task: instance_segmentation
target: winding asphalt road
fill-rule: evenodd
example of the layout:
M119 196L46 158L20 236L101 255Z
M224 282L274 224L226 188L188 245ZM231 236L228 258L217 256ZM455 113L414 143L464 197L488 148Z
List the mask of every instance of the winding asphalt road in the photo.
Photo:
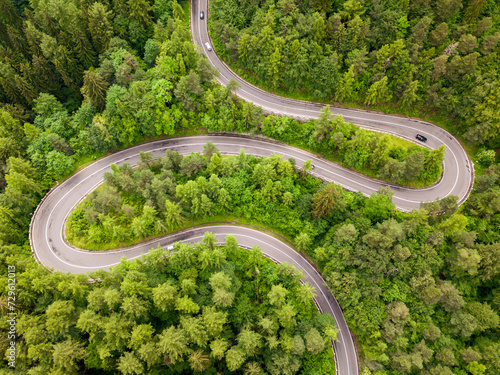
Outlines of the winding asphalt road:
M445 130L433 124L419 120L364 111L338 108L330 108L333 114L341 114L345 120L367 129L395 135L420 144L434 150L443 144L447 147L444 159L444 174L439 184L423 191L417 191L390 185L395 194L393 201L400 210L410 210L418 206L421 202L430 201L450 195L456 195L459 199L459 203L463 203L468 197L474 181L474 171L473 166L465 150L457 139ZM209 51L204 43L208 42L213 45L208 33L207 20L209 16L208 5L208 0L191 1L191 28L193 40L207 57L209 61L219 72L218 81L224 86L232 79L236 80L242 87L234 93L243 99L262 107L266 112L278 115L286 115L301 120L316 118L324 105L315 103L285 98L271 94L252 85L242 79L237 75L219 58L214 50ZM356 183L337 181L344 187L355 191L360 190L366 194L372 185L364 182L366 178L358 177L353 179ZM426 143L418 142L415 138L417 133L424 135L428 139ZM205 16L203 20L200 19L200 11L204 11Z
M329 313L335 317L339 330L339 341L334 343L334 350L339 374L355 375L359 373L355 346L339 305L333 296L324 285L324 281L311 265L296 252L285 244L266 234L251 229L231 226L219 226L208 228L196 229L165 237L152 243L142 244L131 248L105 252L90 252L68 246L63 237L63 229L68 216L76 205L87 195L103 182L104 173L111 172L110 163L118 165L125 163L133 165L140 161L140 152L150 152L156 157L164 155L167 148L185 155L194 152L201 152L206 142L212 141L223 154L238 154L242 147L247 153L258 156L282 155L287 158L294 158L299 166L307 159L312 159L315 166L314 173L325 180L340 183L354 190L361 190L366 196L377 190L380 184L367 178L346 170L332 163L320 159L305 151L264 139L256 139L244 136L210 135L174 138L147 143L123 150L98 160L77 173L51 191L38 206L33 216L30 231L30 242L35 256L39 262L49 268L65 272L82 273L98 269L106 269L118 263L122 257L131 258L138 257L159 243L164 247L178 240L197 241L205 230L212 230L221 241L226 234L234 234L241 245L249 247L256 245L261 246L264 254L280 262L287 261L305 273L305 280L315 287L318 295L316 299L321 311ZM417 190L402 189L394 193L399 209L410 209L418 206L418 202L427 199L433 199L433 189ZM442 183L435 188L447 186Z
M285 145L261 139L227 136L197 136L157 141L126 149L101 159L77 173L60 185L44 198L33 216L30 231L30 241L34 255L40 263L52 269L74 273L84 273L98 269L106 269L118 263L122 257L135 258L160 244L165 247L177 241L199 241L205 231L212 231L221 242L227 234L234 234L242 247L261 246L265 255L278 262L288 262L303 271L304 279L314 287L317 293L316 302L322 312L329 313L335 318L339 331L339 341L334 343L334 349L338 373L344 375L357 375L359 371L355 346L339 305L333 296L324 285L324 281L316 270L294 250L279 240L256 230L234 226L217 226L193 229L130 248L105 252L90 252L69 246L63 239L63 227L70 212L82 199L103 181L104 172L110 172L110 163L121 164L127 162L133 165L139 161L139 151L151 152L157 157L163 154L168 147L183 154L200 151L209 139L225 154L237 154L242 147L249 154L260 156L279 154L287 158L294 158L299 166L307 159L313 159L314 174L327 181L335 182L352 191L360 191L366 195L371 195L383 184L318 158L307 152ZM450 195L457 195L461 204L467 198L473 183L473 166L461 144L448 132L430 123L369 112L333 108L332 112L342 114L345 119L366 128L396 135L414 141L417 132L428 137L427 148L437 148L443 143L447 149L444 161L444 173L440 182L431 188L416 190L390 186L394 193L393 200L399 210L408 211L419 206L420 202L430 201ZM243 81L229 69L217 56L214 51L207 51L204 42L210 42L206 25L208 13L206 0L192 3L191 26L194 40L219 72L219 82L224 85L232 78L239 82L242 88L235 93L242 98L262 107L269 113L284 114L300 119L316 118L323 105L283 98L267 93ZM198 19L200 10L205 11L205 20Z

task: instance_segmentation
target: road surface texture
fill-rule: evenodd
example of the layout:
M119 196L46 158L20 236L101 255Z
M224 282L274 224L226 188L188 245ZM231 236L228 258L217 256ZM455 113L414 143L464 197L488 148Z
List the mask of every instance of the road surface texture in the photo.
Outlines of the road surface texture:
M111 172L110 163L120 165L127 162L134 166L139 160L139 151L151 152L157 157L163 155L168 147L185 155L202 151L203 145L210 139L223 154L237 154L242 147L247 153L259 156L279 154L287 158L295 158L299 167L307 159L313 159L314 174L322 179L340 184L347 189L369 195L378 190L384 184L316 157L308 152L275 142L238 136L194 136L157 141L126 149L101 159L82 170L51 191L41 202L33 216L30 231L30 241L34 255L39 262L51 269L74 273L84 273L98 269L106 269L118 263L123 256L129 259L136 258L159 244L165 247L177 241L199 241L205 231L212 231L221 242L227 234L235 235L240 245L244 247L261 246L265 255L278 262L289 262L304 273L304 279L314 287L317 293L316 302L322 312L329 313L335 318L339 330L338 341L334 343L334 349L338 375L358 375L359 371L355 345L338 303L325 286L321 275L301 256L286 244L267 234L252 229L226 225L191 229L130 248L104 252L91 252L68 246L63 237L63 229L69 213L81 200L101 183L105 172ZM451 195L457 195L461 204L467 198L473 183L473 166L461 144L451 134L437 126L421 121L362 111L332 108L333 114L342 114L345 119L365 128L391 134L414 141L417 133L425 136L428 140L425 146L433 149L445 144L444 174L438 184L426 189L412 189L390 186L394 193L393 200L399 210L408 211L419 206L420 202L431 201ZM241 98L263 107L268 113L283 114L303 120L317 117L323 105L278 97L250 85L233 73L218 57L214 51L208 51L204 43L210 42L206 24L208 16L207 0L192 3L191 25L194 41L207 56L212 65L219 69L219 83L226 85L231 78L239 82L242 88L235 93ZM202 9L205 13L204 21L199 19L199 13Z

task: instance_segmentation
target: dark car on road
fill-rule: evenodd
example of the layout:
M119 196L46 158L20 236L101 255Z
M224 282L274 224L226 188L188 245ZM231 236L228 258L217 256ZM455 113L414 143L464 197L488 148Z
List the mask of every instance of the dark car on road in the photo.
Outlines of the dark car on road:
M204 19L204 13L202 10L200 13L200 19Z
M417 134L416 137L416 139L420 140L418 141L426 142L427 140L428 139L424 136L420 134Z

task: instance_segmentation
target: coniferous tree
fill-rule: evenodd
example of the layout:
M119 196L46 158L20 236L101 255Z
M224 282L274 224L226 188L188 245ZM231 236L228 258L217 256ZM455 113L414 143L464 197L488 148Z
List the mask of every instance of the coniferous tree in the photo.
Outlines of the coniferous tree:
M106 92L109 85L107 81L98 73L94 70L89 70L84 73L83 85L81 91L85 99L90 101L95 107L101 110L104 109L106 102Z
M94 2L88 13L89 30L93 43L94 47L98 53L104 52L108 46L113 33L112 24L113 12L107 9L105 5L99 2Z

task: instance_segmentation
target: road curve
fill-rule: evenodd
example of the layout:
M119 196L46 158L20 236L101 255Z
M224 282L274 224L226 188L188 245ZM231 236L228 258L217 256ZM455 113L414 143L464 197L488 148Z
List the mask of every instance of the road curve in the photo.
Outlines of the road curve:
M342 114L344 119L364 128L390 134L416 142L415 137L417 133L427 137L427 142L420 145L435 149L443 144L447 147L444 159L444 174L439 184L428 189L428 193L421 193L391 185L393 191L401 198L395 196L394 201L399 210L407 210L417 207L420 202L430 201L450 195L456 195L460 204L466 200L472 188L474 179L474 168L465 150L457 139L448 132L440 127L430 123L414 119L399 117L366 111L336 108L330 108L333 114ZM261 107L269 113L285 115L295 118L304 120L318 117L319 112L325 105L315 103L285 98L271 94L248 83L237 75L219 58L214 50L208 51L205 42L212 43L208 34L207 21L209 16L208 7L208 0L191 1L191 28L193 40L207 57L211 64L219 70L218 82L226 86L230 79L236 80L242 87L235 92L239 97ZM200 20L200 11L204 11L205 15L204 19ZM351 185L341 183L345 188ZM359 187L351 186L355 191Z
M127 162L134 166L139 160L140 151L151 152L157 157L164 154L167 148L178 151L182 154L202 151L204 144L210 139L224 154L237 154L241 148L245 148L247 153L264 156L279 152L295 158L300 162L312 157L308 153L283 145L241 137L219 136L196 136L163 140L144 144L120 151L99 160L83 169L55 188L42 201L33 215L30 231L30 241L36 260L49 268L65 272L84 273L99 269L106 269L118 263L122 257L133 259L140 256L159 244L165 247L177 241L199 241L205 231L211 231L216 235L219 241L223 241L225 236L229 234L235 235L239 244L243 247L261 246L264 255L278 262L288 262L304 273L303 281L309 282L315 289L317 294L316 301L321 312L328 313L334 317L339 328L338 341L333 344L339 374L358 374L357 355L351 334L345 321L339 304L328 290L322 277L311 264L293 249L276 238L256 230L242 227L225 225L191 229L129 248L112 251L92 252L75 248L67 244L63 237L63 229L68 216L76 205L88 194L103 182L104 172L111 172L110 163L120 165ZM323 167L316 167L322 170L335 165L323 162L318 159L316 163L324 163Z

